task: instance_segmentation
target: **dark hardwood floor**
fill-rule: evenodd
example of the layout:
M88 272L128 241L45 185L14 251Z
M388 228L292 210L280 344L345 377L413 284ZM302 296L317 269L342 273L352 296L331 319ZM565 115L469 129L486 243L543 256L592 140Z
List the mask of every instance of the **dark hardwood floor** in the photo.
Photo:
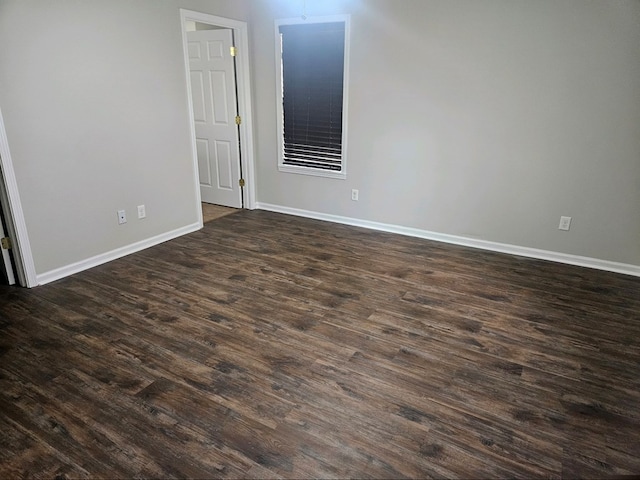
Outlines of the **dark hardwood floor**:
M504 255L261 211L241 211L207 224L204 230L33 290L0 286L0 478L138 478L142 477L219 478L430 478L617 478L640 475L640 278Z

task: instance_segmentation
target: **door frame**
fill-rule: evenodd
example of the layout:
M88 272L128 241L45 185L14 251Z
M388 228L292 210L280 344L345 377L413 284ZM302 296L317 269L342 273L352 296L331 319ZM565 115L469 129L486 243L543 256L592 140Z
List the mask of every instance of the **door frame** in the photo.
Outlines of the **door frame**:
M196 198L197 208L201 215L201 200L196 143L195 126L191 91L186 22L191 21L202 23L233 30L234 42L238 52L236 58L236 77L238 112L242 119L239 131L241 155L240 162L242 173L242 177L245 181L245 185L242 189L242 196L244 208L252 210L256 208L255 179L255 171L251 91L248 31L248 26L246 22L226 18L180 8L180 15L185 73L185 80L188 105L192 155L195 176Z
M0 165L1 169L0 182L0 195L2 195L2 203L5 210L5 219L9 236L12 240L14 257L18 281L21 286L34 287L38 285L34 263L17 184L1 109L0 110Z

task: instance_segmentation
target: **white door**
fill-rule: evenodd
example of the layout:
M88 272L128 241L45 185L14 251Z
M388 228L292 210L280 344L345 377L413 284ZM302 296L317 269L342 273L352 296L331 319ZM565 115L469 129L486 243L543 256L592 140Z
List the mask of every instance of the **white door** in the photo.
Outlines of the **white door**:
M2 244L0 244L0 282L6 282L10 285L15 284L15 279L14 270L10 253L7 249L3 248ZM3 221L9 213L4 207L7 205L7 197L4 188L4 181L1 168L0 169L0 239L7 238L7 235L4 228Z
M240 208L242 204L242 193L240 185L240 152L238 127L236 123L237 105L234 59L231 55L232 39L232 29L217 29L187 32L191 88L194 117L199 176L202 201L225 206Z
M8 250L0 246L1 255L0 264L0 282L6 282L10 285L15 284L15 278L12 264L10 255ZM1 221L0 224L0 238L5 238L6 235Z

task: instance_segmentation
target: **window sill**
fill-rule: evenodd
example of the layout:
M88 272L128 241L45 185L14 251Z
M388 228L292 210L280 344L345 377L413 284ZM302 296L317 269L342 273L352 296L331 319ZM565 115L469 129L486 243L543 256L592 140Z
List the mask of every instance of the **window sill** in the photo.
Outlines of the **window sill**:
M277 169L281 172L297 174L316 176L338 179L346 179L346 173L343 167L343 171L339 172L320 169L316 169L308 167L302 167L289 165L285 165L279 164Z

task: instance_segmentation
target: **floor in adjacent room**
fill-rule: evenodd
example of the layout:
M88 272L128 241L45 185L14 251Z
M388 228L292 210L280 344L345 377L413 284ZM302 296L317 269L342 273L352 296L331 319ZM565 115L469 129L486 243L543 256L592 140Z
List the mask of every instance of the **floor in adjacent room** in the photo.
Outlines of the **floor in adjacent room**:
M241 210L206 224L202 230L30 291L0 285L0 475L4 478L168 477L191 478L613 478L640 473L640 278L484 251L269 212Z
M238 209L229 207L206 203L202 202L203 223L207 223L211 221L236 212L240 210Z

